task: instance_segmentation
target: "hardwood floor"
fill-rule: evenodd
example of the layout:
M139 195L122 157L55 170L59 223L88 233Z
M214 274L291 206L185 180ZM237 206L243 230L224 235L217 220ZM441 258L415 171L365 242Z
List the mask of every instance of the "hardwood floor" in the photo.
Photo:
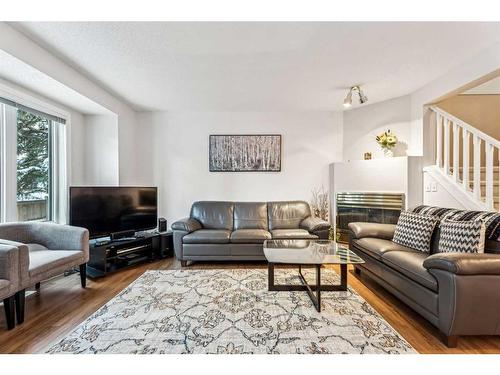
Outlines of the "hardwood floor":
M180 269L180 263L172 258L143 265L96 280L88 280L86 289L81 288L79 275L62 276L42 283L39 294L35 292L26 298L26 313L25 322L10 331L6 331L3 307L0 316L0 353L35 353L41 351L53 342L64 336L148 269ZM350 269L347 283L352 287L373 307L420 353L500 353L500 337L462 337L457 348L449 349L441 343L438 332L431 324L368 278L355 275ZM265 263L194 263L186 269L215 268L247 268L251 267L266 268Z

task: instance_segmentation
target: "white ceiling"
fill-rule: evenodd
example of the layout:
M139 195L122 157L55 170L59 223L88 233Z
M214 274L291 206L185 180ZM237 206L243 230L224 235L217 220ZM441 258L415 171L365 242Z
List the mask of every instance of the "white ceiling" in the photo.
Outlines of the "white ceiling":
M470 89L462 93L462 95L472 95L476 94L483 95L496 95L500 94L500 77L497 77L480 85Z
M500 40L500 23L390 23L348 22L306 23L178 23L167 22L145 23L133 22L105 23L23 22L10 24L39 43L139 110L339 110L349 85L361 84L371 103L411 93L454 67Z
M65 106L85 114L109 114L110 112L103 107L57 81L20 60L0 50L0 77L42 96L64 105Z

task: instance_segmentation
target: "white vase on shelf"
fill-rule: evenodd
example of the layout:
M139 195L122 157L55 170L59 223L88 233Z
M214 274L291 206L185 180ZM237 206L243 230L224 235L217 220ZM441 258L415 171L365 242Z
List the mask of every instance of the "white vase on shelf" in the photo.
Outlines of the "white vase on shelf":
M384 157L389 158L393 157L394 156L394 152L392 148L385 148L383 149Z

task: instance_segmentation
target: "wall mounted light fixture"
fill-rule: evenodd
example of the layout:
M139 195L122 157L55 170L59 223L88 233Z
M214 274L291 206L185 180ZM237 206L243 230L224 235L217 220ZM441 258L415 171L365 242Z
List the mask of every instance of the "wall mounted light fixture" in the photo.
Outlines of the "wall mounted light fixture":
M344 104L343 102L344 107L349 108L352 104L352 97L353 93L358 95L360 104L362 104L368 101L368 99L361 89L360 86L354 86L350 88L350 89L344 100Z

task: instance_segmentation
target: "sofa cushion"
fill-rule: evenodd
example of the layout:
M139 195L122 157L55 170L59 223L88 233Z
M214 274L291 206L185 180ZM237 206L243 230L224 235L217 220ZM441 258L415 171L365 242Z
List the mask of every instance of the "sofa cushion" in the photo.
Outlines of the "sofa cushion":
M204 244L225 243L229 243L230 239L231 231L227 230L202 229L201 229L193 232L183 237L183 243L190 244Z
M236 202L234 205L234 230L243 229L261 229L267 231L268 227L267 208L267 203L263 202Z
M29 254L29 273L30 277L44 278L48 278L54 276L53 271L66 265L68 269L74 266L85 262L84 257L84 252L76 250L46 250L40 245L33 247L32 244L28 244L29 249L31 247Z
M431 240L434 229L439 220L437 217L430 216L404 211L402 211L397 223L393 239L394 242L407 247L424 252L429 253L430 251Z
M268 202L268 212L269 228L270 230L281 229L298 229L300 224L303 220L311 215L309 204L303 201L290 201L286 202Z
M277 230L272 230L271 233L273 239L318 239L319 237L310 233L307 231L303 229L275 229Z
M34 251L41 251L48 250L48 248L40 244L32 243L27 243L26 246L27 246L30 253Z
M431 275L423 265L423 261L430 255L426 253L414 250L415 251L389 251L382 255L382 262L388 266L396 270L417 283L433 291L437 292L438 290L437 280Z
M235 243L262 243L266 240L272 238L271 233L266 230L258 229L240 229L232 232L230 238L230 242Z
M204 229L212 229L233 230L233 212L234 206L232 202L212 201L202 201L200 202L196 202L192 205L190 217L200 222Z
M387 252L392 251L404 251L413 252L414 250L404 246L398 244L390 240L383 239L377 238L370 238L365 238L353 240L353 244L355 247L354 252L357 249L377 259L377 260L381 260L382 255Z

